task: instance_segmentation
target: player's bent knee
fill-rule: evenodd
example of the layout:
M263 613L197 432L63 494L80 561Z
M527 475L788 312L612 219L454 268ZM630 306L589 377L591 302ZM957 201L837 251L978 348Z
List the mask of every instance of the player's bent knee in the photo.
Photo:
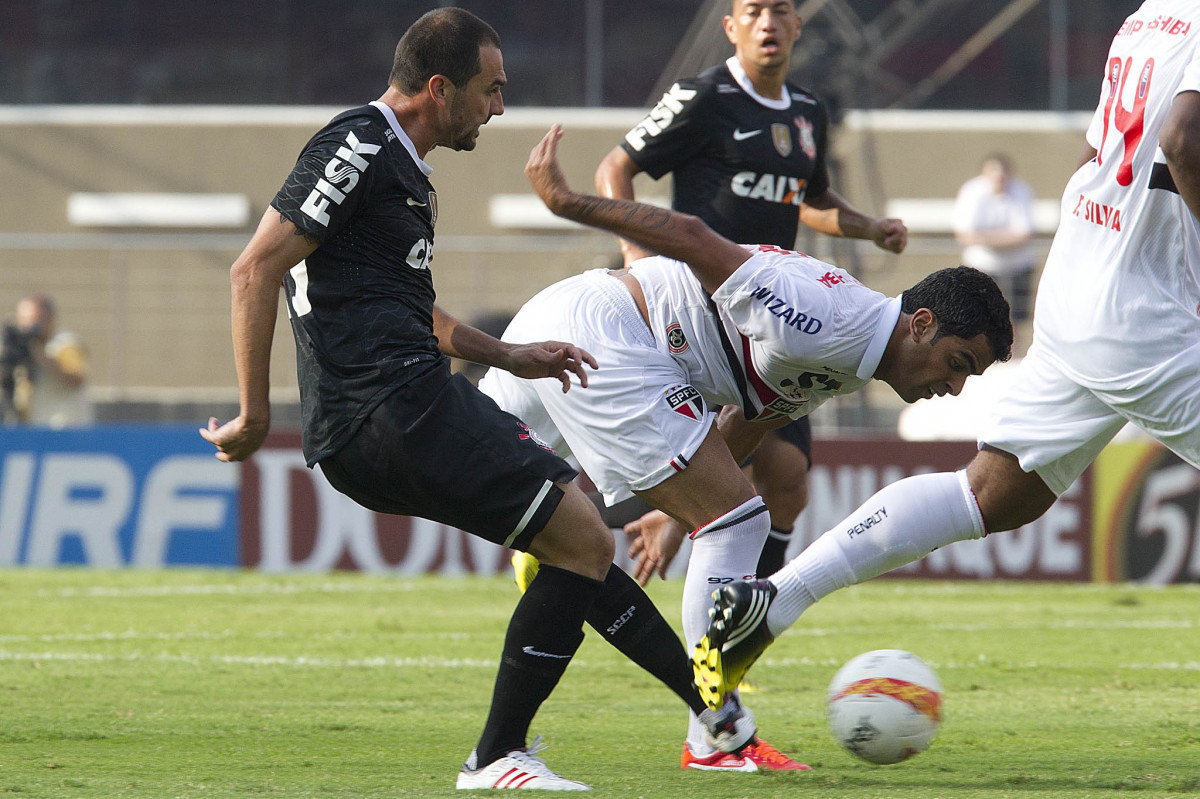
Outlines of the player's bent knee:
M529 551L542 562L600 580L604 579L615 556L615 541L611 532L603 522L594 504L574 484L563 484L564 496L546 526L531 542Z
M764 483L756 481L755 484L764 500L770 510L773 523L783 526L790 527L808 505L809 496L806 481L788 485Z
M1015 529L1039 519L1057 498L1036 473L1023 471L1014 455L986 446L977 453L967 468L968 478L988 532L993 533Z
M773 510L777 508L781 511L788 512L794 516L798 516L808 504L808 493L805 487L792 485L781 491L779 487L769 488L762 485L760 492L766 502Z

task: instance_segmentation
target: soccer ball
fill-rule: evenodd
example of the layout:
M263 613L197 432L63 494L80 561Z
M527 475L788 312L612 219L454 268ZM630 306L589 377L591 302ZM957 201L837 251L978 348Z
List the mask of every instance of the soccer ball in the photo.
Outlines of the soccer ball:
M850 660L835 675L828 689L827 718L835 738L849 751L863 760L880 765L892 764L905 760L926 749L938 731L943 700L941 684L933 670L917 656L904 650L884 649L861 654Z

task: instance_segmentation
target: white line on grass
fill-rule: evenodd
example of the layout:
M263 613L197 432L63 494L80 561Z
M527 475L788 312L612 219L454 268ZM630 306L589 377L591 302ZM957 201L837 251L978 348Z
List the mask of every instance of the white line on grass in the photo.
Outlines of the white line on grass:
M1185 630L1200 627L1200 622L1188 619L1105 620L1101 621L1068 619L1047 622L991 624L985 623L955 624L914 624L922 630L942 632L986 632L995 631L1079 629L1084 630L1138 629L1155 630ZM788 635L800 635L812 637L824 637L862 631L863 627L811 627L797 626L788 630Z
M207 664L333 668L482 668L495 669L496 660L441 658L404 658L374 657L345 659L302 656L296 657L218 655L198 657L162 653L152 654L133 653L121 655L90 653L20 652L0 651L0 661L120 662L182 663L192 665ZM586 661L573 661L572 665L587 667Z
M1049 664L1033 661L1021 663L1004 662L981 657L978 661L958 662L940 662L930 661L930 665L939 671L946 670L974 670L979 668L994 667L1015 670L1041 670L1047 668L1060 668L1064 667L1101 668L1107 670L1151 671L1200 671L1200 661L1176 662L1105 664L1090 665L1077 663L1067 664ZM831 658L770 658L764 657L757 662L770 667L811 667L834 668L841 666L844 662Z
M76 634L0 635L0 643L49 642L67 642L78 643L83 642L149 640L166 641L201 640L222 640L236 637L232 631L227 630L219 633L202 632L190 633L137 633L132 631L118 632L102 632L87 634ZM253 636L257 638L283 638L283 633L260 633Z
M221 595L262 595L335 594L422 591L436 590L439 581L429 581L420 585L405 581L380 581L356 582L282 583L192 585L171 585L124 587L107 587L101 586L78 588L44 589L37 592L39 597L61 597L110 598L156 596ZM454 583L449 581L448 586L454 587Z
M278 630L262 630L255 632L239 632L227 629L219 632L196 631L192 632L140 632L132 630L86 633L0 634L0 644L27 643L31 642L54 643L120 642L129 641L207 641L243 638L251 640L285 640L293 636L289 633ZM1186 619L1145 619L1141 620L1064 620L1023 625L1005 624L957 624L921 625L923 630L943 632L987 632L992 631L1078 629L1089 630L1131 629L1160 630L1187 630L1200 627L1200 622ZM813 628L800 626L789 630L789 635L813 637L827 637L861 631L861 628L837 627ZM434 638L441 640L467 640L478 637L470 633L449 631L432 632L406 632L402 634L405 639ZM351 640L375 636L369 631L361 633L341 632L319 637L323 639Z
M0 651L0 661L95 662L132 662L181 663L191 665L214 664L276 667L345 668L495 668L495 661L465 658L400 658L386 657L346 658L217 655L198 657L160 653L151 654L135 653L116 655L93 653ZM1102 666L1106 669L1138 671L1200 671L1200 661L1176 662L1168 661L1156 663L1128 663ZM990 665L1002 666L1007 669L1040 670L1048 665L1037 662L995 664L987 660L975 662L931 664L940 670L971 670ZM764 658L761 662L770 667L835 667L842 664L834 659L790 658ZM574 659L571 668L589 668L588 660Z
M458 579L426 580L418 581L383 578L370 578L361 580L281 583L240 583L111 587L99 586L78 588L40 589L36 595L42 597L122 597L190 595L257 595L344 594L382 592L406 592L416 590L427 592L462 590L463 582ZM896 594L910 596L940 596L961 594L961 585L953 583L910 581L890 581L887 587ZM1163 586L1128 585L1118 586L1095 583L1081 583L1061 586L1064 591L1080 593L1151 593L1163 590ZM988 593L1013 594L1028 592L1027 583L997 583L987 586ZM1200 592L1200 584L1172 584L1169 590L1186 593Z
M262 631L251 633L243 633L227 630L218 633L202 632L158 633L141 633L129 630L121 632L101 632L85 634L62 633L58 634L22 634L0 635L0 643L21 643L38 642L45 643L66 642L71 643L133 641L190 641L227 640L241 637L254 640L285 640L296 636L280 631ZM439 640L468 640L475 637L467 632L403 632L404 639L425 638L435 638ZM305 635L305 641L319 638L323 640L343 640L374 636L368 634L358 635L343 633L335 633L321 636Z

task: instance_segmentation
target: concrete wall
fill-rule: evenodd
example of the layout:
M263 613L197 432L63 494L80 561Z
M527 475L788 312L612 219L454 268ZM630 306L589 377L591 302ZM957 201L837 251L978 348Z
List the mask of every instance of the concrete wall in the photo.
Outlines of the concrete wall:
M124 398L231 399L234 381L229 328L228 269L308 137L340 108L0 108L0 313L7 319L18 297L30 291L47 291L58 299L61 323L77 331L89 345L93 357L92 384L98 396ZM529 193L521 170L529 150L554 120L568 129L561 148L567 178L577 188L590 187L594 166L642 114L639 110L512 109L486 126L474 153L435 150L429 156L440 201L434 273L442 307L464 319L489 309L512 309L550 281L615 259L616 247L608 236L583 229L498 229L488 218L493 195ZM1084 118L1029 114L874 113L849 115L835 135L839 191L865 211L881 215L892 198L952 198L961 181L977 173L982 156L996 149L1009 153L1039 198L1056 199L1080 152ZM212 230L79 228L68 221L67 199L75 192L216 192L246 195L252 212L245 226ZM957 247L942 234L917 238L904 256L883 255L869 246L802 237L800 248L851 267L878 289L894 294L932 270L957 262ZM271 380L282 398L294 396L294 356L288 324L280 313ZM666 196L669 182L642 179L638 183L642 196Z

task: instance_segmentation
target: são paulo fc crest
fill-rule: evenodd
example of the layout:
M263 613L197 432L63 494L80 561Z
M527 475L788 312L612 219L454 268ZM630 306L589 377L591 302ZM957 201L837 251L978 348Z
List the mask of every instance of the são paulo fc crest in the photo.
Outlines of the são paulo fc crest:
M679 385L666 390L666 401L674 412L691 419L702 422L707 416L707 408L704 400L698 391L690 385Z
M670 352L676 354L682 353L690 347L679 323L673 321L666 329L666 341Z
M787 125L782 123L772 123L770 130L773 143L778 153L783 157L787 157L792 152L793 146L792 138Z
M812 123L802 117L796 117L794 121L797 128L801 147L807 156L811 159L816 159L816 146Z

